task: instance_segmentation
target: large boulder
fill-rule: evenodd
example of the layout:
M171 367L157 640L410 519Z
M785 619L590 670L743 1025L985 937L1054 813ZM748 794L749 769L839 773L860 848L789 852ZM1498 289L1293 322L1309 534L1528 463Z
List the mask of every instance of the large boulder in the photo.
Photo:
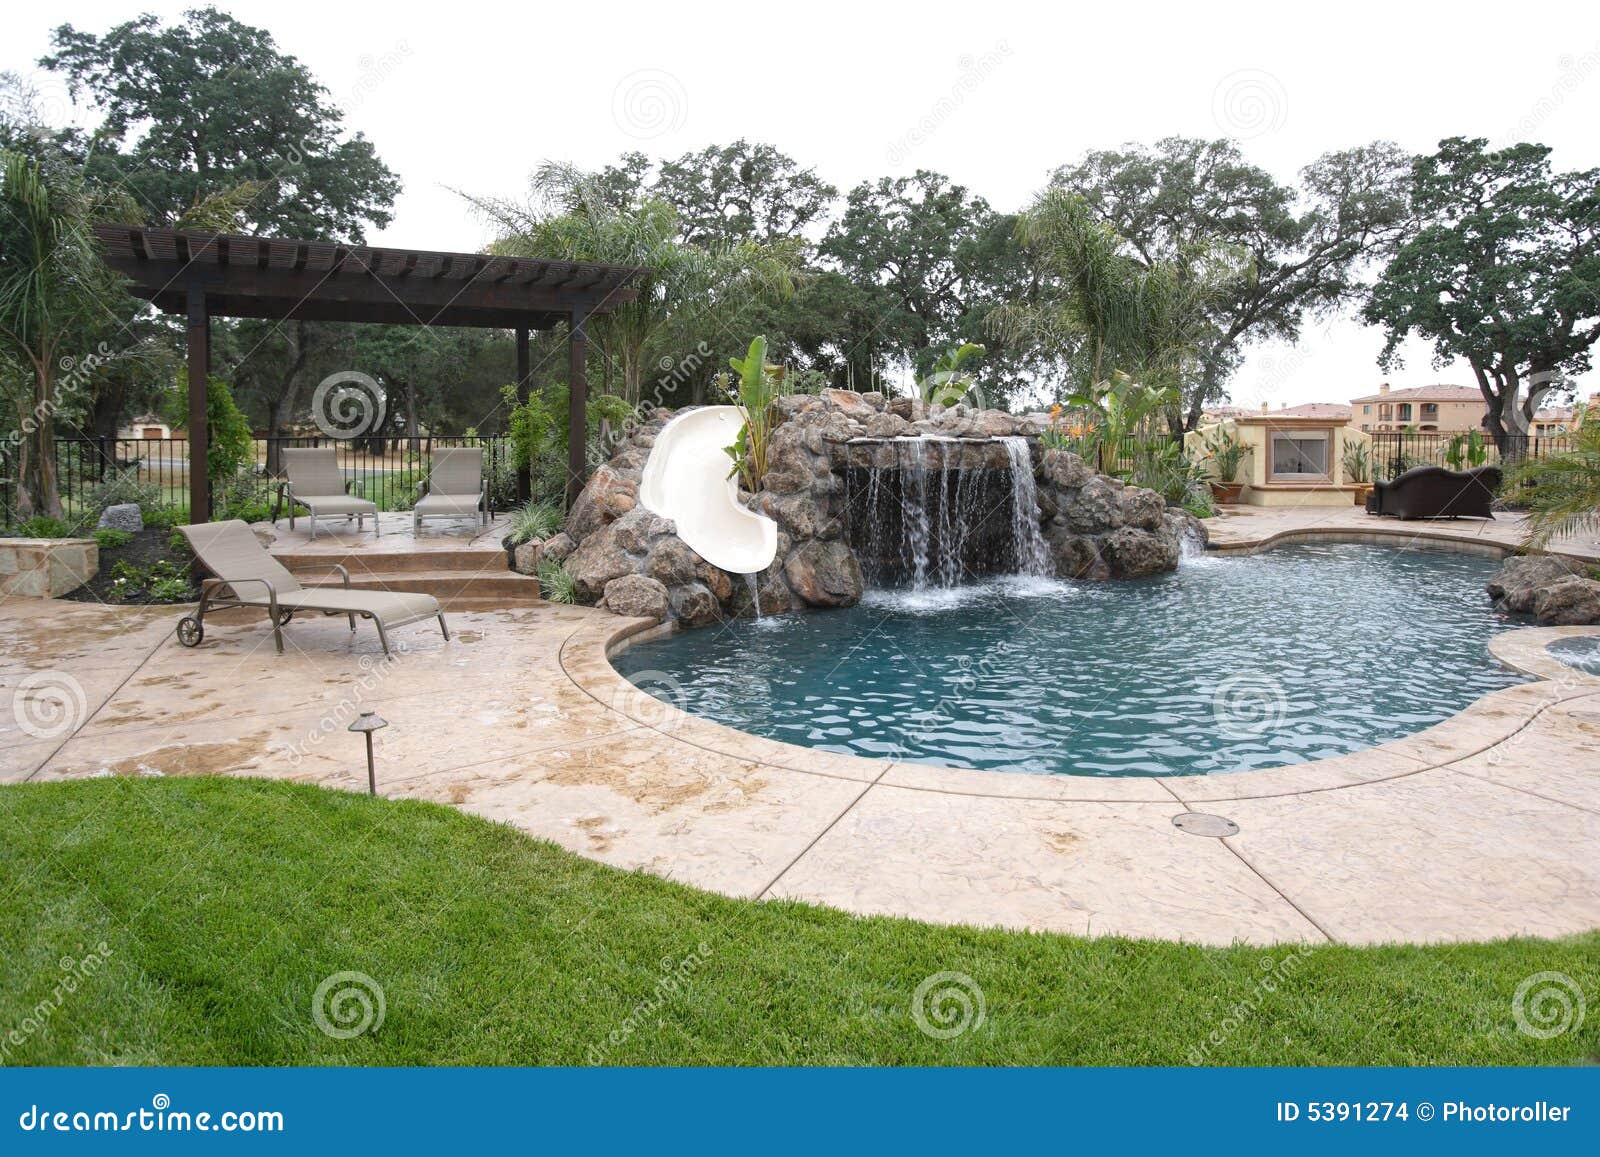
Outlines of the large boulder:
M101 513L97 522L97 529L110 529L136 533L144 528L141 507L135 503L124 503L107 506Z
M558 562L564 561L573 551L576 545L570 536L562 531L544 542L542 557Z
M641 563L627 552L617 541L615 524L600 528L587 536L565 560L565 565L580 595L588 600L598 599L613 580L636 572Z
M639 471L616 467L608 463L596 470L569 512L565 530L574 541L581 542L596 530L632 510L637 504Z
M697 582L677 587L671 591L669 603L672 614L687 626L695 627L708 625L721 619L718 601L708 588Z
M1144 531L1133 527L1124 527L1100 539L1100 550L1113 578L1139 578L1176 569L1181 552L1176 536L1165 531L1157 532Z
M1487 585L1487 591L1504 609L1516 613L1533 613L1535 600L1539 590L1548 587L1574 575L1575 571L1572 565L1557 556L1544 554L1507 557L1499 570Z
M1600 623L1600 582L1574 575L1569 575L1557 581L1536 588L1532 603L1532 612L1540 623L1552 625L1584 625Z
M641 575L633 574L614 579L605 586L602 606L616 614L631 617L651 618L659 621L666 617L669 607L668 589L656 579Z
M812 606L849 606L859 602L864 589L861 569L851 549L841 541L813 541L801 547L788 557L784 565L784 576L793 592L805 603Z
M1124 523L1122 499L1123 484L1103 476L1095 476L1077 490L1076 494L1059 498L1057 518L1062 520L1074 531L1081 534L1101 534L1120 528Z
M536 575L544 554L544 541L535 539L517 545L513 550L512 569L518 573L528 575Z
M1070 490L1080 488L1095 477L1094 471L1076 454L1066 450L1052 449L1044 451L1040 464L1040 472L1047 483L1059 489Z

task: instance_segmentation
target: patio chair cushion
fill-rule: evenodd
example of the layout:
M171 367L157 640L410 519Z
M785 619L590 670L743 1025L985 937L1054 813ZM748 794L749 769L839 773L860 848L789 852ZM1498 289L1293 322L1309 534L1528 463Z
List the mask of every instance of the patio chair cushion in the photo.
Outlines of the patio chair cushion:
M375 502L346 495L307 495L294 491L293 498L296 503L309 509L318 515L359 514L377 514L377 507Z
M438 615L441 608L435 596L423 593L320 586L298 589L287 596L279 595L279 607L287 608L373 614L388 627Z
M262 546L242 519L217 522L187 525L178 528L185 537L201 563L216 577L225 581L264 580L271 583L280 596L302 589L298 580ZM235 593L248 600L258 595L265 601L265 589L253 583Z
M415 513L420 516L472 516L479 512L479 498L477 494L467 495L459 495L431 493L416 502Z

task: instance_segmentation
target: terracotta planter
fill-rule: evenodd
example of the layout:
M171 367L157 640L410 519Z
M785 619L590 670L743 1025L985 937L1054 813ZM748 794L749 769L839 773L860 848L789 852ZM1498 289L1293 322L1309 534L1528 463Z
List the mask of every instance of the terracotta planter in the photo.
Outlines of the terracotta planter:
M1214 497L1219 504L1235 504L1239 501L1244 485L1240 482L1226 482L1212 481L1210 485Z

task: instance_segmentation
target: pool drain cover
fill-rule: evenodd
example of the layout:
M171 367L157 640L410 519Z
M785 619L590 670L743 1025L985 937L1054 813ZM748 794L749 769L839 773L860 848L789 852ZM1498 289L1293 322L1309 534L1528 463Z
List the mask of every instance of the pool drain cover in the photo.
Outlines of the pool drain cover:
M1173 825L1185 832L1193 835L1219 838L1235 835L1240 831L1239 825L1226 817L1207 813L1187 812L1174 817L1172 821Z

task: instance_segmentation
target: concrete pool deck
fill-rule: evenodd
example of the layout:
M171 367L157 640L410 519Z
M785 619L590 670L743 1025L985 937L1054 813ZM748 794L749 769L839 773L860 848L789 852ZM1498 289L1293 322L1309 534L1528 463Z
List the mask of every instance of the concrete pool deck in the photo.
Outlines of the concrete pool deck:
M787 745L686 715L623 681L606 657L652 625L585 608L461 599L448 604L454 641L422 626L395 631L396 655L385 661L371 630L351 635L341 618L298 619L285 630L287 653L277 657L260 614L218 613L200 649L184 650L171 639L180 608L117 608L61 601L9 599L0 611L0 783L40 782L81 777L215 774L277 778L365 791L361 738L344 730L359 709L376 709L391 725L377 734L378 791L391 798L432 800L510 824L596 860L751 899L794 899L921 920L1213 943L1451 941L1567 934L1600 927L1600 679L1564 666L1543 650L1551 640L1600 628L1520 629L1498 636L1492 652L1536 680L1491 694L1437 727L1366 752L1316 763L1211 777L1135 778L1045 777L859 759ZM1253 511L1220 519L1213 536L1230 553L1309 534L1430 538L1498 552L1517 538L1515 521L1418 525L1337 512ZM1187 810L1224 816L1240 828L1225 839L1187 834L1172 823ZM1589 543L1562 547L1592 557Z

